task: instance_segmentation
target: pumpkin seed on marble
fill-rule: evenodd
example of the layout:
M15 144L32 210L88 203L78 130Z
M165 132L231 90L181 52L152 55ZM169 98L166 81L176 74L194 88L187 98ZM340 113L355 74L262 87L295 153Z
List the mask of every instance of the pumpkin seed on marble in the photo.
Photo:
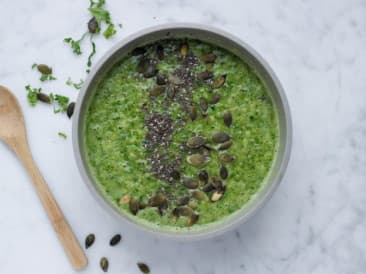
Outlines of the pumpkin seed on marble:
M40 73L48 75L48 74L52 74L52 68L47 65L43 64L38 64L37 67L37 69Z
M85 240L85 248L87 249L91 246L92 246L95 240L95 235L92 233L88 235Z
M188 177L183 179L183 185L188 188L190 189L194 189L198 187L199 185L198 180L194 178L188 178Z
M209 54L205 54L200 56L200 60L205 63L214 63L215 61L217 56L213 53L207 53Z
M222 87L224 84L226 79L226 75L223 75L214 80L213 87L214 88L216 89Z
M97 32L99 26L98 22L94 16L88 21L88 28L89 32L93 34Z
M100 266L103 271L106 272L108 271L109 263L106 257L102 257L100 261Z
M138 262L137 265L141 272L145 274L149 274L150 273L150 269L149 266L142 262Z
M208 155L196 154L192 154L187 157L187 162L191 165L196 167L200 167L204 166L210 161L210 157L206 156Z
M117 235L114 235L111 239L109 243L111 246L115 246L116 245L120 242L122 237L121 236L120 234L115 234Z
M224 153L220 155L219 158L222 163L231 163L235 161L235 157L227 153Z
M225 150L231 147L232 143L232 140L229 140L221 144L218 148L218 150Z
M51 103L51 101L50 97L46 94L40 92L36 94L38 101L44 102L45 103L49 103L47 104Z
M75 106L75 102L71 102L68 106L66 110L67 115L70 119L71 118L74 112Z
M221 179L225 180L226 178L227 180L228 174L228 170L223 164L220 169L220 172L219 172Z
M223 116L224 124L228 127L230 127L232 123L232 115L230 111L226 111Z
M226 133L222 132L214 132L211 137L213 142L218 143L222 143L226 142L230 140L230 136Z
M195 136L191 138L187 141L187 146L190 148L198 148L205 144L207 140L205 137L201 136Z

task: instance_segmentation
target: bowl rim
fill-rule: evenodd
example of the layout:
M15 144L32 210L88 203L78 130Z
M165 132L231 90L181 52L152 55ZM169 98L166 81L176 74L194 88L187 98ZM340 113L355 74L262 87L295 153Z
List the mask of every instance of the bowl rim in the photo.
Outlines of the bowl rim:
M280 184L286 170L290 158L292 143L292 123L289 105L283 88L279 80L267 62L249 45L230 33L221 29L203 24L189 23L167 23L145 28L134 33L117 42L112 48L108 50L92 68L85 81L78 95L72 120L72 139L74 156L82 179L93 196L105 210L116 216L126 224L143 232L147 232L156 236L163 236L171 239L182 240L200 240L210 238L224 233L231 230L250 219L254 214L258 212L271 197ZM263 195L255 200L255 202L246 212L235 219L225 223L210 227L208 230L199 231L178 231L160 230L156 228L143 225L133 221L125 217L109 204L98 192L95 185L91 182L82 157L79 132L79 122L82 102L87 94L91 83L99 71L112 55L127 44L138 38L153 32L162 31L167 31L175 29L188 29L211 32L224 38L232 41L246 50L266 71L273 82L277 94L283 106L285 124L286 130L284 150L282 160L274 178L272 179Z

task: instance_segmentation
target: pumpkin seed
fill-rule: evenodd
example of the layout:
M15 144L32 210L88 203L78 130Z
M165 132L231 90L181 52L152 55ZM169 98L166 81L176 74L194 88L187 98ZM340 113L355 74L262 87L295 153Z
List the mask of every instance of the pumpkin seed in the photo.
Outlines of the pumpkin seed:
M139 207L139 202L136 200L132 198L131 198L129 202L129 208L132 214L135 215L138 213Z
M145 54L146 53L146 49L143 47L138 47L134 49L131 53L132 56L136 56Z
M71 102L68 106L66 112L68 117L71 118L74 112L75 104L75 102Z
M46 94L39 92L41 93L37 93L36 95L38 100L45 103L49 103L47 104L51 103L51 101L50 97Z
M190 165L198 167L206 165L209 161L210 159L211 158L206 155L196 154L192 154L187 157L187 161Z
M215 202L221 199L223 195L223 192L217 191L216 191L212 194L211 199L212 200L210 201Z
M215 89L222 87L224 84L226 80L226 75L223 75L221 76L216 79L215 80L213 84L213 88L217 88Z
M189 50L189 45L185 42L183 42L180 47L180 54L184 57L188 54Z
M166 196L164 194L160 193L157 193L149 199L149 205L153 207L156 207L162 204L166 201Z
M95 17L94 16L89 20L88 24L88 28L89 32L94 34L95 33L97 32L99 26L97 21Z
M198 207L197 206L195 202L194 201L190 201L188 204L188 206L194 210Z
M142 262L138 262L137 265L141 272L145 274L149 274L150 272L149 266Z
M188 219L187 222L187 226L191 226L195 224L199 219L199 215L197 213L193 213Z
M227 153L224 153L219 156L221 162L224 163L230 163L234 161L235 159L235 157Z
M157 77L156 81L157 85L165 85L167 82L167 76L163 74L159 73L156 77Z
M171 177L175 180L179 180L180 179L180 175L179 171L175 170L173 170L170 175L171 175Z
M167 200L166 200L158 206L158 212L160 216L166 215L165 214L167 210L169 205Z
M170 85L167 89L167 97L171 99L173 99L175 96L176 90L177 89L171 86Z
M218 143L223 143L230 140L230 136L227 134L223 132L216 132L212 134L212 138L213 142Z
M91 234L88 235L85 240L85 248L87 249L94 243L95 239L95 235L91 233Z
M210 183L207 183L207 184L203 186L202 191L206 192L206 193L210 192L216 188Z
M209 102L210 104L214 104L218 103L221 97L222 96L218 93L216 93L210 98Z
M190 119L193 121L197 118L197 110L195 106L190 106L188 110Z
M163 60L164 58L164 50L163 46L159 44L158 46L157 44L156 53L159 60Z
M194 189L198 187L199 183L197 182L199 181L193 178L184 178L183 181L183 185L188 188L190 189Z
M165 92L165 88L166 90L165 86L161 86L163 85L159 86L156 86L149 91L149 95L153 97L156 97L160 95Z
M188 204L190 199L190 197L188 196L181 196L183 197L179 197L177 200L176 204L179 206L183 206Z
M145 209L147 206L148 205L144 202L139 202L139 210Z
M212 184L215 189L217 190L221 190L223 189L223 185L221 180L215 177L211 177Z
M200 56L200 60L205 63L214 63L217 56L213 53L207 53L209 54L205 54Z
M223 116L224 124L228 127L230 127L232 123L232 115L230 111L226 111Z
M158 69L156 68L156 64L151 62L149 66L147 68L143 74L143 75L145 78L149 78L153 77L158 73Z
M123 205L124 204L128 204L130 201L131 197L129 195L125 195L121 197L119 201L119 204Z
M183 216L187 217L191 216L194 212L192 209L192 208L185 206L179 206L181 207L177 207L178 212L178 216Z
M203 71L205 72L201 72L196 75L196 78L202 81L205 81L213 78L213 76L214 76L212 72L208 71Z
M205 170L201 170L198 175L199 179L203 182L207 182L209 177L208 176L208 172Z
M207 111L208 107L208 105L207 101L204 97L200 97L199 102L199 104L200 108L203 113Z
M227 180L228 174L228 170L223 164L220 169L220 173L219 171L221 179L225 180L226 178Z
M102 257L100 261L100 266L103 271L106 272L108 271L109 263L107 259L108 258Z
M120 241L122 237L121 236L120 234L117 234L113 236L110 241L110 245L113 246L117 245Z
M37 68L40 73L48 75L48 74L52 74L52 68L44 64L39 64L38 63Z
M190 148L198 148L205 144L205 143L207 139L205 137L199 136L195 136L191 138L187 141L187 146Z
M169 75L168 78L169 82L175 85L180 85L184 84L184 80L181 78L175 75Z
M140 60L136 67L136 71L139 73L145 73L147 70L150 64L151 60L143 56Z
M223 143L219 146L218 150L225 150L231 147L232 143L232 141L230 140L228 141L227 141Z
M201 191L197 190L193 191L192 190L191 196L192 194L192 197L200 201L204 200L206 197L205 193Z

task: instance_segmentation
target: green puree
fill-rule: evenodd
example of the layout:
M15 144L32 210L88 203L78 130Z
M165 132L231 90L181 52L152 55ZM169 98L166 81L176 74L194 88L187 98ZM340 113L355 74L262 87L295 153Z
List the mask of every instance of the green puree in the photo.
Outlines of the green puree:
M133 216L127 204L120 203L120 198L126 195L145 203L154 193L161 192L178 197L189 194L190 190L186 188L178 181L171 183L157 178L152 174L147 152L144 146L147 129L145 125L146 112L142 110L143 103L151 111L170 114L173 120L184 119L187 124L176 127L171 137L172 141L168 149L170 155L182 155L183 160L179 170L181 178L188 176L197 178L199 171L205 169L210 176L220 177L219 172L220 166L219 155L225 152L234 156L236 161L226 164L230 176L222 182L226 185L226 190L220 201L210 202L209 195L202 201L191 198L196 205L195 211L200 215L195 228L218 221L243 207L260 188L271 168L277 149L279 132L276 111L263 83L249 66L234 55L220 48L195 40L188 40L189 50L196 56L213 52L217 57L214 65L201 62L193 68L193 72L212 71L215 79L226 74L225 84L218 89L212 89L210 84L198 81L192 90L194 103L198 106L200 96L209 99L218 91L221 95L219 103L209 105L206 118L198 111L197 120L191 121L187 112L182 110L178 102L163 106L165 94L149 100L149 91L156 86L156 77L145 78L135 70L142 56L128 56L113 67L98 85L88 110L85 126L85 141L88 163L97 181L100 188L115 206L145 224L173 229L188 229L186 217L173 218L172 209L176 206L174 199L169 202L169 208L164 215L160 216L156 207L146 207ZM226 151L213 151L210 155L210 160L206 166L198 168L190 165L186 160L188 152L180 149L181 145L193 136L199 135L207 138L209 144L217 148L219 146L211 141L211 135L219 130L230 135L234 144ZM159 73L172 74L182 60L179 48L182 41L172 40L165 40L160 42L164 49L164 58L157 63ZM224 111L230 111L234 120L229 128L223 122ZM157 45L150 45L145 47L149 56L153 56Z

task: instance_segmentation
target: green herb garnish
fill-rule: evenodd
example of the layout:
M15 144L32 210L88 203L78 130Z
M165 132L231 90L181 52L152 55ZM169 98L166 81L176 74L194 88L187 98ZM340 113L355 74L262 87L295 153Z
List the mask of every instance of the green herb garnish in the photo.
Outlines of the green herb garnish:
M64 39L63 41L69 44L71 44L70 45L72 49L74 54L79 55L83 54L82 53L80 44L83 40L85 37L87 33L84 33L80 39L79 40L75 40L70 37Z
M38 79L42 82L47 81L56 80L56 76L55 78L52 74L52 68L44 64L39 64L35 63L32 65L32 69L38 68L36 69L41 73L41 77Z
M66 134L62 132L58 132L58 136L64 139L67 139L67 135Z
M47 81L56 80L56 77L52 76L54 75L48 74L42 74L39 80L42 82Z
M73 82L70 77L69 77L66 82L66 85L71 86L72 86L76 89L81 89L82 86L84 82L83 79L80 79L79 83Z
M52 103L53 101L54 113L62 113L66 112L68 106L69 98L65 96L57 94L55 94L55 95L51 93L49 96L50 96L51 100Z
M33 107L37 104L38 101L37 94L41 92L42 89L40 88L33 88L29 85L26 85L25 88L27 92L27 99L29 104Z

